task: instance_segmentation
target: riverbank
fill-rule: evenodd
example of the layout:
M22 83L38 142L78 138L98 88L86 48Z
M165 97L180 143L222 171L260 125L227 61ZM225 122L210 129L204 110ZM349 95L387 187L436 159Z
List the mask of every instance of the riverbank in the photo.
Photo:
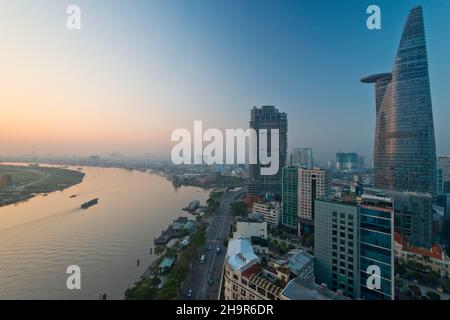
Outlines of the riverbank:
M191 240L189 245L182 248L179 247L157 246L154 253L159 255L158 259L151 264L139 280L130 288L125 291L125 300L168 300L178 298L183 283L192 266L200 257L199 253L205 245L206 237L206 229L209 223L211 214L216 210L219 205L221 196L223 195L223 191L219 190L212 190L207 201L207 207L203 216L198 219L196 229L191 236ZM164 272L158 270L160 263L165 259L173 259L175 262L173 267Z
M83 172L61 168L41 167L36 165L28 166L9 165L0 164L0 177L4 177L8 184L0 187L0 207L28 200L38 194L45 194L71 187L82 182L85 175Z

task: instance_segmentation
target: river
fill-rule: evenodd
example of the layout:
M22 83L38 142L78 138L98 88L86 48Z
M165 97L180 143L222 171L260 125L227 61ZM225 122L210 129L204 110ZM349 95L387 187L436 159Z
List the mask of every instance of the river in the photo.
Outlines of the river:
M189 201L196 199L205 204L209 192L196 187L184 187L177 189L165 178L149 173L112 168L81 167L86 175L82 183L61 191L51 193L46 196L40 195L21 203L0 208L0 299L99 299L102 293L106 293L108 299L122 299L125 289L133 284L145 270L158 257L149 254L153 245L153 239L177 217L188 215L180 209L186 206ZM81 290L67 290L66 281L69 276L65 271L69 265L78 265L81 270ZM80 209L80 203L99 197L99 203L85 210ZM140 258L140 266L136 265Z

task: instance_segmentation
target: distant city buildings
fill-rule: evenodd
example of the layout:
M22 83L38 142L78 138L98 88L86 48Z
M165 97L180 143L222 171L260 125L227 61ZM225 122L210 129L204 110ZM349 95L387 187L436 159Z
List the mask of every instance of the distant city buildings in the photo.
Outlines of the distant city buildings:
M93 166L98 166L100 163L100 156L96 155L93 155L89 156L89 164Z
M279 112L274 106L264 106L260 108L254 107L251 112L250 128L255 130L257 134L257 147L260 151L259 131L262 129L268 129L268 148L267 153L271 155L270 130L275 129L279 129L279 149L274 152L279 152L279 171L274 175L261 175L261 169L264 165L260 164L259 154L257 164L248 164L248 172L247 193L250 195L259 195L272 194L281 198L281 192L282 168L286 166L287 160L287 117L286 113Z
M436 154L434 129L426 44L422 7L418 6L410 11L402 36L392 72L370 76L362 79L363 83L375 83L376 117L376 124L374 158L375 185L380 188L391 190L431 193L434 197L436 190Z
M13 183L12 175L8 174L5 174L1 176L0 181L0 190L12 190L14 186Z
M363 195L359 202L347 202L335 200L319 199L315 200L316 206L315 229L314 228L315 277L317 283L324 283L329 288L335 291L340 291L346 296L353 299L369 299L390 300L394 298L393 229L393 209L391 199L373 196L367 196ZM381 283L381 288L367 288L367 280L370 275L369 266L375 266L380 269Z
M339 170L354 170L358 168L359 168L360 162L360 161L359 157L357 153L349 153L340 152L336 153L336 169Z
M314 167L312 149L310 148L295 148L292 153L291 156L291 165L308 169L310 169Z
M297 205L298 221L298 225L297 229L300 234L312 232L314 226L315 210L315 205L314 200L317 198L328 197L331 193L331 177L328 171L319 168L309 169L298 168L298 200Z

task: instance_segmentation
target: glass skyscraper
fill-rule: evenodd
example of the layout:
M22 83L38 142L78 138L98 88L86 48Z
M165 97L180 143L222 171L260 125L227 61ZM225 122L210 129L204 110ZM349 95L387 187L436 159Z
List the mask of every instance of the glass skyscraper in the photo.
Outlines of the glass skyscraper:
M371 300L394 300L394 253L393 242L394 226L393 207L391 199L371 196L363 196L362 202L359 209L359 243L360 253L359 262L361 289L360 293L362 299ZM370 266L377 266L380 270L380 288L368 288L367 283L370 275L367 271Z
M435 195L436 191L436 157L435 140L429 76L422 6L417 6L410 11L402 36L394 64L392 73L385 73L365 77L361 81L365 83L375 83L376 97L376 126L374 156L375 185L380 188L399 191L406 191L425 192Z

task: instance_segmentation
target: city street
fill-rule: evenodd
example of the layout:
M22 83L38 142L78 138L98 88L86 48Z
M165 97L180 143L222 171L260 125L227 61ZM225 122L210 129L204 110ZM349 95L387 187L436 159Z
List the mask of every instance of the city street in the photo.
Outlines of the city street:
M202 250L199 254L200 256L205 255L205 261L201 264L200 259L193 264L185 280L181 289L180 299L210 300L214 300L218 299L220 288L220 284L226 252L226 248L223 245L223 239L227 237L230 227L231 220L229 207L236 197L243 193L242 189L225 193L222 198L218 208L211 218L210 223L206 230L206 239L205 244ZM216 253L217 244L220 244L221 250L220 254ZM188 295L189 290L192 290L192 296Z

